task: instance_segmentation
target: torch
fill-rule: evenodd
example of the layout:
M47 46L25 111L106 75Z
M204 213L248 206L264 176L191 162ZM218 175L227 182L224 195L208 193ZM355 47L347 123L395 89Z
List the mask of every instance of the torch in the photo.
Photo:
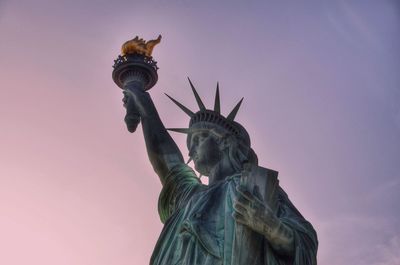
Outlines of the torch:
M139 89L146 91L152 88L156 83L158 79L157 70L157 62L151 56L154 46L161 42L161 35L159 35L157 39L148 41L143 40L137 36L133 39L126 42L122 45L121 54L114 62L113 68L112 77L117 86L124 90L132 90ZM138 113L134 113L124 119L130 119L131 128L128 128L130 132L134 132L136 129L140 121L140 116Z

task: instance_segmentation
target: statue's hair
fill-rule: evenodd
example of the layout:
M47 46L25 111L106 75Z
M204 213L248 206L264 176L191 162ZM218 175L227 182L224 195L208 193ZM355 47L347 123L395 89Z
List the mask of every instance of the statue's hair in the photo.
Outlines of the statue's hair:
M245 144L244 145L242 141L238 141L235 136L231 135L230 135L226 137L226 139L228 146L228 152L230 160L235 169L235 170L239 171L243 170L243 165L247 163L258 165L258 158L253 149L249 146Z

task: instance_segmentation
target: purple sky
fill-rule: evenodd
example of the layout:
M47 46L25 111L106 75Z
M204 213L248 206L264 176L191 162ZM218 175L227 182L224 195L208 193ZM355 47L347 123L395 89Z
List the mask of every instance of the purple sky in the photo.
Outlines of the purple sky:
M394 0L370 1L197 1L191 0L169 1L0 1L0 265L110 265L147 264L162 226L157 215L157 200L161 186L148 161L141 131L129 135L123 121L122 92L111 80L112 64L123 42L138 35L146 39L155 38L160 32L164 37L153 53L160 67L158 84L150 91L166 127L187 127L188 118L164 96L164 91L194 109L196 104L185 77L190 76L208 106L212 106L216 82L220 82L223 113L227 114L241 97L246 97L236 119L249 131L261 165L279 171L281 184L297 207L317 230L320 243L318 255L319 265L400 265L400 259L400 31L400 3ZM173 134L186 157L185 137Z

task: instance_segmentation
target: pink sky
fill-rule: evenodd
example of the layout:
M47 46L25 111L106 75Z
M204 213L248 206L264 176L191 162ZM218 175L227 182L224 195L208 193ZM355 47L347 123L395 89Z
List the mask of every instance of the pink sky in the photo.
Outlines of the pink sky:
M227 114L241 97L246 97L236 119L249 131L261 165L278 170L281 183L296 206L315 227L319 237L318 264L329 265L400 265L400 231L399 191L400 187L400 79L399 74L400 50L400 5L395 1L247 1L128 1L0 1L0 264L71 265L147 264L162 226L157 215L157 201L161 186L148 161L141 131L130 135L123 122L122 92L111 80L112 64L123 42L138 35L147 39L163 34L162 43L154 49L154 55L160 68L158 84L150 91L166 127L182 127L188 125L187 117L163 95L168 93L194 109L195 103L185 77L190 76L208 106L212 106L216 81L220 82L223 113ZM185 156L187 152L184 136L173 134Z

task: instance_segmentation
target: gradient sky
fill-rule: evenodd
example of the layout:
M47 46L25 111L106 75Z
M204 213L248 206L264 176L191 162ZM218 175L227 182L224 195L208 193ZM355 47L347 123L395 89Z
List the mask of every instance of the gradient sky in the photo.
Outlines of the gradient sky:
M164 37L153 53L159 65L159 83L150 91L166 127L187 127L188 118L164 96L165 91L193 109L196 105L185 77L190 76L208 106L212 106L216 82L220 82L223 113L227 114L241 97L246 97L236 119L248 129L261 165L279 171L281 184L297 207L314 226L319 236L318 263L324 265L400 265L400 255L400 5L398 1L281 1L196 1L192 0L100 1L2 1L0 7L0 265L110 265L147 264L162 227L157 212L157 201L161 186L148 161L141 130L133 134L127 132L123 121L122 92L111 80L112 64L123 42L138 35L146 39L155 38L160 32ZM185 137L173 134L186 158Z

